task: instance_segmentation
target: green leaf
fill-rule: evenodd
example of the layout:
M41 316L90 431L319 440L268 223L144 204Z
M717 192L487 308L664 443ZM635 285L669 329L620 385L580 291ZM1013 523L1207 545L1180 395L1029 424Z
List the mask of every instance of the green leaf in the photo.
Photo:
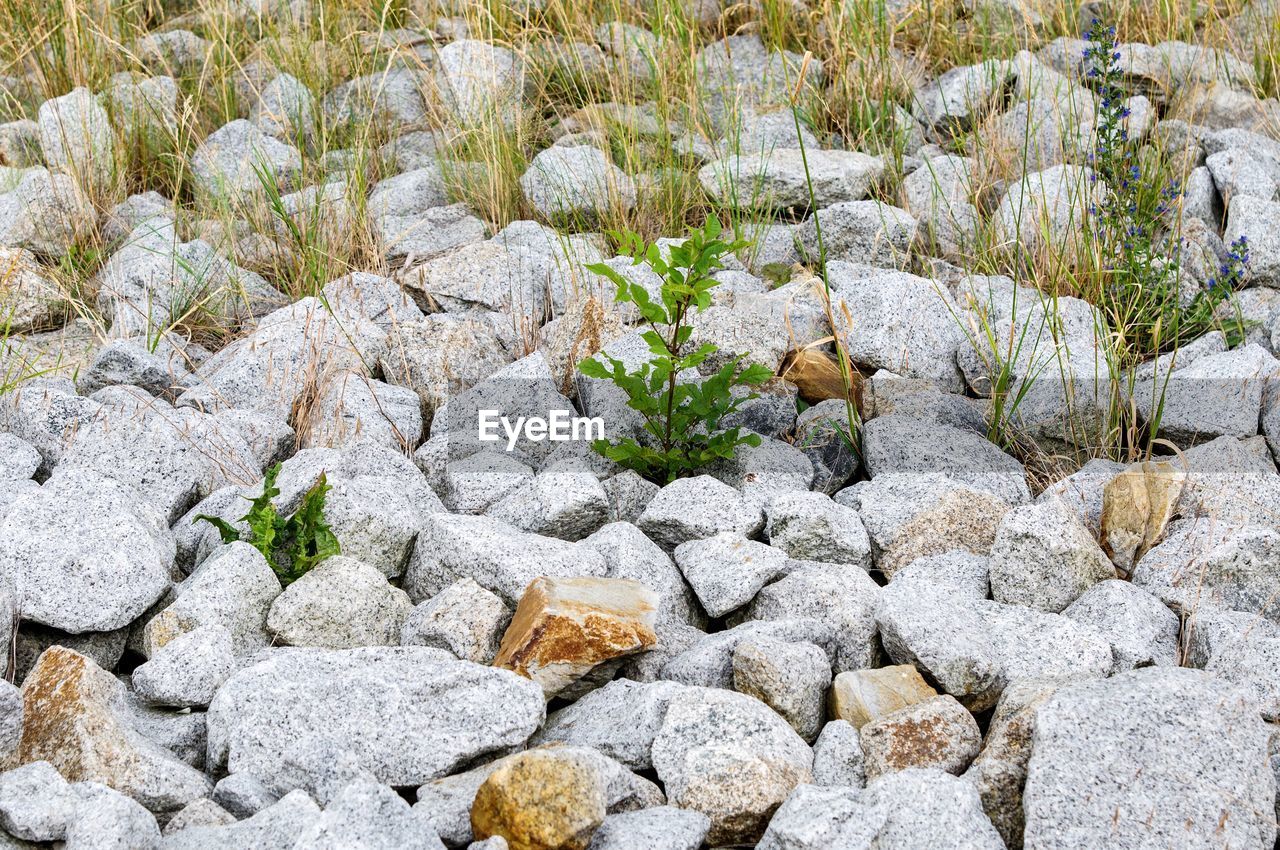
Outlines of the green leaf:
M227 544L240 541L240 533L237 528L224 520L220 518L208 515L202 514L194 518L193 522L204 521L213 525L219 532L223 543Z

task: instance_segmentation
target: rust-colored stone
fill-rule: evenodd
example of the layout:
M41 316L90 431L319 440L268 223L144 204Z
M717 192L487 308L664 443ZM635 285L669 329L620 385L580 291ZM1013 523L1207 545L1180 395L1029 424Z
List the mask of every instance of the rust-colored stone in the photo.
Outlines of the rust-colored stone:
M981 733L971 714L951 695L943 695L911 705L866 724L860 729L860 741L863 751L867 780L887 773L912 768L935 768L957 775L966 769L977 754L981 744Z
M41 760L51 763L68 781L97 781L133 797L153 810L176 809L208 792L210 783L198 771L180 762L135 732L128 718L123 685L87 657L58 645L43 652L23 684L23 728L16 759L18 765Z
M650 648L658 642L654 627L658 597L641 583L627 579L595 578L556 578L540 577L529 584L503 637L494 665L512 670L539 683L549 699L602 662Z
M607 804L604 783L596 770L582 759L550 749L525 752L503 760L478 789L472 806L471 820L474 837L479 841L495 835L503 837L512 850L586 850L595 830L605 818Z

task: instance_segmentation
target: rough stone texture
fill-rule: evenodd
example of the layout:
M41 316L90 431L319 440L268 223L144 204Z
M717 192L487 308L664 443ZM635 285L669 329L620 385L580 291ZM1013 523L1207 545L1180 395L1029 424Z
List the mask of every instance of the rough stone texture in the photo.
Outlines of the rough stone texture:
M511 612L502 600L469 578L462 578L450 585L430 599L413 608L404 621L400 637L401 645L419 645L448 650L460 659L481 664L489 664L497 654L503 635L511 618Z
M186 829L165 836L164 850L265 850L292 845L302 831L310 827L321 815L321 810L305 791L294 791L267 808L237 823L225 826L200 826Z
M551 714L546 723L533 739L535 743L558 743L591 747L636 771L652 769L651 752L652 744L660 729L671 698L684 690L684 686L668 681L641 683L626 679L617 679L587 694L574 703Z
M798 225L795 231L806 258L815 262L820 254L817 236L818 226L822 229L823 244L832 263L844 263L843 270L851 265L879 267L871 274L880 275L879 269L899 269L906 265L910 248L918 233L918 221L903 209L875 200L839 202L820 210ZM851 335L851 342L857 335Z
M353 558L338 555L327 559L287 587L273 602L267 616L267 628L283 643L294 646L311 646L335 649L398 644L403 624L412 607L407 593L389 584L381 571Z
M978 753L983 739L973 716L950 695L941 695L917 702L869 721L858 730L865 761L866 776L871 780L883 774L910 768L935 768L957 775L963 772Z
M1028 679L1012 683L1003 693L992 717L983 748L964 776L977 787L984 810L1008 846L1014 850L1022 846L1025 823L1022 799L1028 761L1030 757L1037 709L1053 695L1059 683L1044 680Z
M1177 666L1178 650L1179 618L1157 598L1128 582L1112 579L1095 584L1063 611L1063 615L1102 634L1111 643L1116 673L1150 665Z
M201 627L179 635L158 649L148 661L135 668L131 679L135 692L148 704L179 707L206 706L212 699L217 689L230 674L234 666L234 646L231 634L225 627L215 624Z
M959 308L944 286L934 281L901 272L887 271L856 266L853 262L832 262L827 269L834 295L839 296L839 303L834 305L837 329L844 341L847 354L856 364L873 369L886 369L904 377L932 380L945 390L955 393L963 389L963 379L954 357L965 341L964 331L956 319Z
M593 147L555 145L538 153L520 179L520 187L527 201L542 215L550 219L580 217L589 219L611 210L626 211L635 205L636 190L631 178L609 160L605 153Z
M675 561L707 613L713 617L721 616L750 602L765 584L782 574L787 565L787 555L782 550L751 541L734 532L721 532L713 537L681 543L675 550Z
M524 742L543 720L545 708L541 689L512 673L450 659L441 651L418 647L390 647L333 651L312 649L278 650L265 660L232 674L210 705L207 717L210 765L253 774L282 792L290 790L284 768L287 760L306 775L321 770L332 757L332 747L351 752L359 764L388 785L412 785L446 774L470 759Z
M305 828L293 845L296 850L335 850L352 846L366 847L370 850L444 850L444 846L433 829L429 828L394 789L366 778L349 783L327 804L323 815Z
M210 798L201 798L190 803L172 816L163 828L163 835L167 836L189 828L226 826L237 822L237 818Z
M33 761L0 774L0 827L16 838L32 841L53 841L62 839L68 823L74 818L77 801L70 785L48 761Z
M697 810L710 817L712 824L707 839L710 844L749 842L759 838L772 814L797 785L811 781L813 753L801 738L780 717L754 698L732 692L689 688L673 696L652 748L653 765L672 803L680 808Z
M609 510L608 495L594 473L567 460L541 472L531 480L519 484L507 495L486 510L486 515L511 523L522 530L573 541L586 537L606 522Z
M20 743L24 719L23 700L20 688L6 681L0 680L0 764L6 764L9 758L17 749Z
M969 430L895 414L870 420L863 428L864 462L871 477L895 473L913 473L919 475L940 472L975 489L984 490L1012 505L1029 502L1029 493L1022 465L983 437Z
M837 672L874 666L881 656L875 615L880 589L874 580L862 570L807 562L792 562L786 575L763 588L746 610L746 620L779 621L809 617L828 626L833 634L834 668Z
M1202 606L1187 624L1187 664L1203 669L1252 693L1259 705L1263 717L1274 724L1280 717L1280 627L1256 615Z
M989 574L993 598L999 602L1027 606L1054 613L1060 612L1096 583L1115 577L1115 568L1071 508L1060 500L1014 507L1004 518L991 548Z
M790 145L766 151L731 156L704 166L698 173L699 182L712 197L745 209L755 208L773 210L792 208L810 208L812 199L819 209L840 202L862 200L880 179L885 167L881 159L853 151L812 149L807 151L808 178L800 149Z
M1267 760L1266 731L1258 719L1257 705L1245 692L1201 672L1176 668L1152 667L1121 674L1110 679L1064 686L1038 710L1023 800L1026 816L1025 845L1028 849L1097 847L1100 843L1126 847L1209 846L1267 847L1275 841L1274 778Z
M605 818L606 798L603 783L592 765L553 750L529 751L506 760L479 786L471 812L471 822L475 838L482 840L495 835L503 837L514 850L585 850L593 833Z
M530 583L516 608L493 663L497 667L509 669L537 682L549 699L603 662L647 649L658 641L654 629L658 599L655 593L638 582L619 578L539 578Z
M835 501L857 509L872 542L875 567L890 578L900 569L920 558L959 550L985 556L989 551L1000 523L1010 507L1009 503L985 491L972 488L941 473L887 473L871 481L861 482L836 494Z
M869 570L871 566L871 543L856 511L833 502L823 494L810 492L783 494L773 499L766 508L767 522L765 532L772 546L779 548L795 559L857 566Z
M1132 578L1134 584L1158 597L1165 603L1185 613L1193 612L1203 604L1263 615L1273 622L1280 622L1280 612L1274 602L1280 592L1280 534L1268 528L1249 526L1238 528L1206 517L1181 524L1170 532L1166 540L1148 552L1136 566Z
M68 823L63 846L72 850L89 850L125 846L143 848L158 848L160 840L160 831L155 817L136 801L100 783L87 781L76 783L72 788L77 798L77 810L73 819Z
M978 795L970 783L935 769L909 769L880 777L863 790L855 788L800 786L777 812L757 850L823 850L834 847L885 850L916 850L927 847L945 847L960 850L998 850L1004 846L995 828L984 815Z
M1118 567L1128 573L1142 556L1161 540L1182 494L1185 472L1172 463L1147 461L1129 466L1108 481L1103 489L1096 528L1104 550Z
M1007 682L1026 677L1082 677L1107 675L1113 666L1112 650L1104 635L1062 616L1000 603L969 595L955 586L935 585L927 574L894 580L882 592L877 618L887 654L898 664L913 663L973 712L993 706Z
M436 73L436 86L452 119L460 126L466 127L485 120L484 116L495 112L500 116L508 114L518 100L523 82L523 70L521 60L511 50L479 40L462 39L446 45L437 52L439 63Z
M447 514L431 514L419 535L405 576L404 587L413 601L420 601L437 593L458 579L469 577L514 608L530 582L537 577L563 578L606 575L608 567L600 554L586 545L526 533L496 519Z
M43 168L31 168L22 173L22 177L11 190L0 194L0 243L9 247L25 249L39 255L63 256L72 244L88 235L93 229L96 217L89 199L70 175L50 172Z
M88 471L71 471L57 474L39 488L19 495L0 522L0 583L16 589L23 618L74 633L113 630L129 624L160 598L169 585L176 545L163 517L133 489Z
M699 850L710 828L710 819L701 813L668 806L660 806L639 811L608 815L593 835L588 850Z
M29 250L0 248L0 272L4 273L0 281L0 315L4 316L6 326L11 334L31 333L57 327L65 320L69 305L59 286L42 270L33 254Z
M846 720L838 719L826 723L813 745L814 753L814 783L821 786L838 786L863 787L866 782L864 760L857 729Z
M145 624L142 636L143 651L149 656L180 635L194 631L203 626L222 626L231 633L233 650L236 655L245 655L268 645L272 639L266 630L267 613L281 589L279 579L258 550L245 542L235 542L219 550L175 589L177 598Z
M41 147L46 161L50 166L59 167L78 177L85 184L103 186L112 173L114 140L108 115L88 88L78 87L61 97L45 101L39 108L37 119L39 127Z
M734 689L760 700L780 714L806 742L813 742L819 732L822 722L824 696L831 680L831 667L826 652L812 643L790 643L773 638L763 637L740 641L734 649L733 660Z
M208 793L212 785L202 773L181 762L139 733L125 704L125 689L114 677L80 654L55 646L44 653L23 684L24 728L17 756L18 763L48 761L69 781L97 781L132 797L153 811L173 811Z
M192 174L200 189L217 198L232 199L245 195L261 194L264 190L257 169L264 169L276 181L282 194L292 189L301 172L301 156L297 149L265 134L259 127L245 120L234 120L208 135L194 151L191 158Z
M932 699L937 696L937 692L925 682L913 665L897 665L887 667L841 672L834 680L831 695L832 714L838 719L849 723L856 729L860 729L868 723L894 713L917 703Z
M708 538L720 532L736 532L743 535L753 535L763 527L764 518L759 508L753 506L731 487L707 475L679 479L663 487L650 501L636 522L639 528L653 540L669 551L688 541Z

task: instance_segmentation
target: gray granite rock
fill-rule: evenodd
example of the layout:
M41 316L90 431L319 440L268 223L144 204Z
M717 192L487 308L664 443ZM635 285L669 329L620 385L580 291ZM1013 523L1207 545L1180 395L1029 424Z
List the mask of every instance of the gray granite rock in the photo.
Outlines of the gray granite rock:
M672 697L681 692L684 686L668 681L641 683L619 678L584 696L574 703L549 715L546 723L533 739L536 744L560 743L591 747L620 762L633 770L649 770L652 766L651 749Z
M1273 603L1280 590L1280 532L1257 526L1234 527L1209 517L1179 524L1170 530L1165 540L1147 552L1136 565L1131 579L1136 586L1149 592L1176 610L1188 615L1203 604L1262 615L1273 622L1280 622L1280 612Z
M486 515L507 522L525 531L573 541L586 537L606 522L609 509L608 495L594 473L573 461L566 461L539 472L534 478L521 484L486 510Z
M267 786L265 782L248 773L233 773L220 779L214 787L212 799L219 805L239 819L249 818L279 801L280 795Z
M200 798L188 804L172 816L162 829L162 834L166 836L187 829L202 827L210 827L227 826L236 822L237 818L210 798Z
M432 514L424 525L406 572L403 586L412 600L419 602L432 596L460 578L471 578L514 608L530 581L540 576L564 577L605 576L607 565L598 552L584 544L567 542L524 532L506 523L491 518L446 514Z
M439 62L434 76L449 117L461 127L474 126L493 115L502 121L519 100L524 77L522 60L510 49L474 39L461 39L447 44L437 52Z
M414 607L405 619L400 635L401 645L420 645L447 650L460 659L480 664L489 664L497 653L504 632L510 621L512 612L501 599L469 578L460 578L426 601Z
M0 193L0 243L9 247L26 249L38 255L61 256L78 240L86 237L94 228L96 215L88 198L70 175L50 172L44 168L36 167L25 171L9 191Z
M944 285L937 282L905 273L857 266L854 261L830 263L828 273L834 293L844 306L836 308L836 324L850 358L857 364L874 369L886 369L907 378L929 379L945 391L956 392L963 390L963 380L955 359L957 351L965 344L965 330L957 320L959 309Z
M880 475L896 473L914 473L919 475L939 472L976 489L984 490L1010 504L1020 504L1029 500L1030 496L1023 467L1019 462L982 437L968 430L898 415L875 418L866 423L863 434L864 462L873 479Z
M592 835L588 850L699 850L710 828L710 818L698 812L667 806L659 806L639 811L608 815Z
M133 489L87 471L70 471L53 476L43 487L20 495L0 523L0 583L15 589L23 618L71 632L109 631L129 624L160 598L169 585L175 552L174 540L162 516Z
M349 784L327 805L323 814L304 829L292 846L297 850L336 850L357 846L371 850L443 850L444 846L435 832L418 813L414 812L406 801L390 787L373 781L359 780Z
M1254 696L1265 719L1273 723L1280 718L1280 681L1276 674L1280 669L1280 627L1254 614L1230 611L1203 605L1187 624L1186 659L1188 665L1203 669L1217 677L1240 686Z
M831 680L831 666L826 651L811 643L791 643L768 637L743 639L735 646L733 656L733 677L735 690L758 699L780 714L806 742L813 742L821 728L824 709L824 699Z
M288 645L343 649L365 646L396 645L399 641L402 626L412 607L407 593L389 584L380 570L353 558L338 555L326 559L287 587L273 602L267 616L267 628L281 642Z
M1177 666L1180 619L1157 598L1128 582L1111 579L1094 585L1063 610L1063 615L1102 634L1111 643L1116 673L1150 665Z
M85 184L104 187L112 172L115 139L108 114L88 88L78 87L67 94L47 101L40 105L37 117L41 146L45 160L51 167L59 168L75 176Z
M185 829L166 835L163 844L164 850L269 850L292 845L300 833L321 817L321 810L304 791L294 791L267 808L242 821L225 826L202 826Z
M281 590L279 579L258 550L244 542L235 542L220 549L176 588L176 599L150 620L143 629L143 649L149 656L180 635L207 626L221 626L230 633L233 651L236 656L247 655L270 644L271 639L266 629L267 611Z
M787 565L787 555L783 550L748 540L739 533L726 531L701 540L691 540L676 547L674 559L705 610L711 617L718 617L749 603L763 586L783 573Z
M654 496L636 523L645 534L668 550L673 550L683 542L708 538L720 532L736 532L743 535L753 535L763 527L764 519L761 511L746 501L739 492L709 476L704 475L678 480L664 487Z
M782 549L792 558L861 567L866 570L871 569L871 544L857 512L835 502L821 493L798 492L779 495L766 506L767 522L765 532L771 546Z
M135 668L131 679L135 692L149 704L182 708L207 705L235 665L232 634L222 625L212 624L179 635L157 650L148 661Z
M1103 503L1103 489L1107 483L1125 468L1123 464L1103 458L1093 458L1074 473L1048 487L1036 498L1037 503L1057 499L1074 509L1089 532L1095 536L1099 535Z
M818 227L822 232L822 245L831 261L890 269L901 268L907 263L910 248L918 234L918 221L906 211L878 200L859 200L836 203L819 210L796 226L795 233L803 249L804 256L815 263L821 253L817 237Z
M210 764L253 774L268 783L278 782L287 756L296 771L321 770L324 764L307 760L310 755L322 758L332 744L349 751L380 781L394 785L418 784L446 774L470 759L525 742L546 716L543 696L536 684L507 672L452 659L443 651L417 647L388 647L347 650L292 649L276 651L267 659L234 674L220 689L208 710Z
M1111 647L1103 634L1065 617L958 593L955 587L935 584L926 573L894 581L881 591L877 620L885 649L896 664L914 664L936 681L941 690L956 697L973 712L993 706L1006 684L1024 677L1082 677L1107 675L1113 667Z
M832 627L815 619L794 617L778 621L747 621L726 630L709 634L695 633L682 650L665 661L661 669L661 678L697 686L729 689L733 687L733 653L740 641L753 638L775 638L788 642L803 642L814 643L827 651L829 660L835 658L835 634Z
M1152 666L1102 680L1064 686L1038 711L1023 801L1026 815L1025 846L1029 850L1095 847L1101 842L1127 847L1163 847L1171 842L1206 846L1220 842L1261 847L1275 842L1274 778L1267 760L1266 729L1259 721L1257 703L1243 691L1197 670ZM1164 805L1169 788L1178 788L1176 808ZM1091 789L1086 798L1079 795L1082 788ZM1131 813L1117 819L1116 811Z
M70 786L76 797L76 813L67 825L63 846L72 850L109 850L125 846L143 850L160 847L160 830L154 816L138 802L123 794L97 782L80 782Z
M857 471L861 463L848 438L847 409L841 399L828 399L811 406L797 416L796 425L795 446L809 458L815 470L815 490L832 495L842 488Z
M39 452L32 445L16 435L7 433L0 433L0 481L31 479L40 465L41 458Z
M592 221L602 214L628 210L635 205L636 189L630 177L610 161L606 154L594 147L585 145L577 146L556 145L537 153L520 179L520 187L525 198L538 213L549 219L577 218Z
M749 139L745 151L706 165L698 172L698 179L708 194L722 202L745 209L782 210L792 208L806 209L815 204L819 208L846 201L862 201L879 181L885 170L884 162L876 157L854 151L813 149L803 152L793 145L752 152Z
M787 575L761 589L745 613L746 621L782 621L801 618L812 618L830 627L834 645L834 668L837 672L874 666L880 655L878 632L875 617L880 588L872 578L861 570L813 563L797 562L789 565Z
M75 792L50 763L40 761L29 763L0 774L0 827L17 838L33 841L49 841L60 840L64 837L67 825L74 819L78 803Z
M282 193L294 189L302 168L301 156L297 149L266 134L255 124L241 119L230 122L207 136L194 151L191 158L191 170L198 189L217 199L234 199L246 196L259 195L265 191L258 171L266 172Z
M866 781L864 757L860 743L858 730L846 720L837 719L826 723L813 744L814 756L813 772L815 785L830 787L844 786L862 788Z
M990 553L989 575L993 599L1000 602L1025 606L1055 613L1062 611L1096 583L1115 578L1115 568L1073 510L1064 502L1052 500L1017 507L1006 514L999 528Z
M999 835L983 812L980 799L971 783L934 769L910 769L885 775L869 784L867 788L799 786L777 812L759 846L759 850L819 850L831 847L857 848L861 850L914 850L925 847L944 847L968 850L997 850L1004 846Z
M707 840L711 843L752 841L762 834L773 811L797 785L811 781L813 754L800 737L779 717L755 699L728 691L688 688L673 696L652 747L653 765L673 805L702 812L712 820Z

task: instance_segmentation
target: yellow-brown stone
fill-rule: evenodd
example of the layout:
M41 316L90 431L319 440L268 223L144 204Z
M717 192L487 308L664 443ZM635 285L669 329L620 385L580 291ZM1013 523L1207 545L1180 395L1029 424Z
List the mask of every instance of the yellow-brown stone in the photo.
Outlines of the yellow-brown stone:
M494 661L494 666L507 668L539 683L549 699L602 662L651 648L658 641L654 628L658 598L653 591L634 580L590 577L568 578L541 577L531 582L523 594Z
M131 796L154 811L176 809L207 793L210 785L204 776L142 737L132 726L124 706L124 686L83 654L55 645L42 653L23 684L23 728L16 756L16 764L47 760L69 781L97 781Z
M504 838L511 850L586 850L594 832L606 816L606 797L604 783L597 770L583 759L549 749L528 751L508 758L486 779L477 792L471 811L472 828L477 842L496 835Z
M844 719L859 730L868 723L911 705L928 700L939 695L924 680L913 665L899 665L889 667L842 672L833 681L831 701L832 713L836 719Z
M1178 502L1186 479L1185 472L1169 461L1133 463L1104 486L1100 536L1102 548L1119 569L1127 574L1142 555L1161 540Z

